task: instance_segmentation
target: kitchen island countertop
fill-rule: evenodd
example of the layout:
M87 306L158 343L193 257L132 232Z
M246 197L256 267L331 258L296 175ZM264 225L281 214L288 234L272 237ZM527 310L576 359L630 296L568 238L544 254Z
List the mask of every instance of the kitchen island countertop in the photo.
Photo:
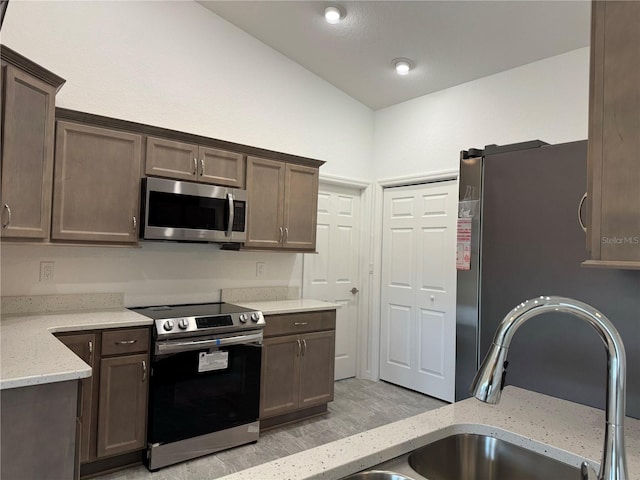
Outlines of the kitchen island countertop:
M600 460L604 435L604 411L515 387L507 386L498 405L489 405L472 398L386 425L223 477L224 480L284 480L339 479L400 456L428 443L456 433L479 433L497 437L578 467L584 459L597 464ZM626 417L625 432L629 480L640 480L640 421Z

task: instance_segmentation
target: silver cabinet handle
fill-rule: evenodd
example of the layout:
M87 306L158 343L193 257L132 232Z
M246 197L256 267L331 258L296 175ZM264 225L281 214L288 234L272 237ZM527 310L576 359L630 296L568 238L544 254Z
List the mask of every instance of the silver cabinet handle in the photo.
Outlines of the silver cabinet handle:
M279 227L279 241L277 242L282 243L283 239L283 227Z
M307 350L307 346L306 339L303 339L302 342L303 343L303 347L302 356L304 356L305 355Z
M91 341L88 342L89 358L89 364L92 364L93 360L93 342Z
M6 202L4 205L4 207L8 213L8 217L7 222L2 225L2 227L3 229L8 227L11 222L12 213L10 208Z
M284 231L285 231L284 243L287 243L288 241L288 227L285 227Z
M199 176L203 176L204 174L204 160L202 157L200 160L200 171Z
M138 341L134 339L135 340L128 340L116 341L115 344L118 345L129 345L134 344Z
M235 212L234 211L234 199L232 194L228 192L227 197L229 211L228 222L228 226L227 230L224 234L228 237L231 237L232 233Z
M308 322L294 322L294 326L303 326L308 325Z
M194 156L193 161L193 170L192 174L194 175L197 175L197 160Z
M298 350L296 354L297 358L298 357L300 356L302 351L301 341L299 338L297 341Z
M137 230L137 220L135 216L133 216L133 228L134 234Z
M146 361L143 360L142 363L142 367L143 373L142 378L142 382L145 382L146 380L147 374L147 370Z
M577 211L577 215L580 226L585 233L587 232L587 229L582 219L581 211L584 203L587 198L587 193L585 193L582 197L579 203Z

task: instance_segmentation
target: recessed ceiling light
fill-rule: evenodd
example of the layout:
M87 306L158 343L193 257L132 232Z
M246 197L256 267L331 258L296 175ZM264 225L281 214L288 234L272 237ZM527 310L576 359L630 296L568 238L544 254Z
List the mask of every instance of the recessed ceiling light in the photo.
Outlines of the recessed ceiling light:
M394 66L398 75L406 75L415 67L412 61L406 58L397 58L393 60Z
M336 6L330 6L326 8L324 13L326 21L330 24L337 24L344 16L340 8Z

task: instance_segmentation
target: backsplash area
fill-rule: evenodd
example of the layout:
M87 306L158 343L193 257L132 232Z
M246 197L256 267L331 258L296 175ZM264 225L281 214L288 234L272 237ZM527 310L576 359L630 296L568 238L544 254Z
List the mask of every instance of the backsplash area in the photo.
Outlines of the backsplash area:
M300 298L300 287L275 286L275 287L234 288L221 290L221 301L232 303L237 302L269 301L276 300L283 300L296 299Z
M122 293L89 293L85 294L51 295L25 296L2 296L1 301L0 312L4 315L22 314L49 313L68 311L103 310L123 307L124 297Z
M3 296L30 296L99 293L123 293L125 307L186 303L213 302L221 300L220 291L224 289L278 286L302 287L302 254L273 252L222 251L216 244L186 244L171 242L141 242L140 247L111 247L3 244L1 250L1 284ZM46 281L40 281L40 262L54 262L52 279ZM257 262L264 264L261 277L257 276Z

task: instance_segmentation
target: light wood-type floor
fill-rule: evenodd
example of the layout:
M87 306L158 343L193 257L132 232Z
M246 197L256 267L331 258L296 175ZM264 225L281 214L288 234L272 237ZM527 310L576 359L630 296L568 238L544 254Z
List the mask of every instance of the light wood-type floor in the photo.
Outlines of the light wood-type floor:
M375 382L353 378L339 381L335 385L335 401L329 404L329 414L292 425L278 428L262 433L257 443L238 447L165 468L153 473L149 472L144 466L138 466L97 478L105 480L197 480L212 479L320 445L446 405L445 402L399 387L383 382Z

